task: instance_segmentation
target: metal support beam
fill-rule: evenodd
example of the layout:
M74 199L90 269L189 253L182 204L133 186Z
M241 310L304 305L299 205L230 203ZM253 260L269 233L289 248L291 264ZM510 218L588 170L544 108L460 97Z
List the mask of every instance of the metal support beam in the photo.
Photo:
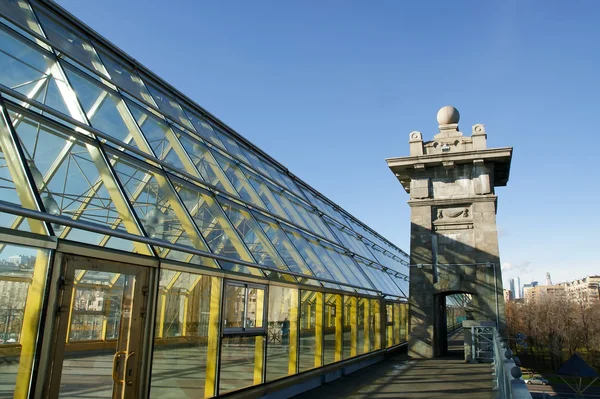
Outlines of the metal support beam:
M298 332L299 328L299 292L295 289L291 291L290 300L290 321L289 344L288 367L288 375L295 375L298 371L298 340L299 336Z
M335 300L334 304L335 314L335 348L334 361L341 361L343 354L343 297L339 294L335 294Z
M358 297L350 297L350 310L351 342L351 347L350 356L353 357L358 355L358 350L357 352L358 346Z
M323 337L324 328L323 330L324 314L324 293L320 292L316 292L315 299L315 350L314 367L321 367L323 364L323 358L324 348L323 342L324 336Z
M50 251L41 249L37 253L31 284L29 285L23 317L23 321L20 339L21 348L14 395L14 398L24 399L28 396L38 334L39 320L41 315L44 296L44 290L47 278L47 271L49 263Z
M217 395L218 391L218 382L217 378L218 374L219 350L220 316L222 281L220 278L211 277L211 289L209 322L208 331L208 337L206 363L205 397L212 397Z

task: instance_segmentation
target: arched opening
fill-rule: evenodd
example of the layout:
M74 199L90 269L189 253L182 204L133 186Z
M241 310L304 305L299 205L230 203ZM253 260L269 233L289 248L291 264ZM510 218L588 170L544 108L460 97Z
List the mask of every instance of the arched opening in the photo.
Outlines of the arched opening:
M435 356L453 356L460 357L464 356L464 348L458 342L462 342L462 336L459 340L453 341L451 340L462 327L462 321L470 317L469 310L472 294L465 292L446 292L434 295L435 312L434 317L434 350Z

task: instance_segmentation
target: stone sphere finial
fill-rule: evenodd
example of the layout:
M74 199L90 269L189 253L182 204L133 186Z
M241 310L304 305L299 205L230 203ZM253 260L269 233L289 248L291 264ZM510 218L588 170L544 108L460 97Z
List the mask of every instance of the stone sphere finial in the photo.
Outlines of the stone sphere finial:
M443 107L438 111L437 116L437 120L439 125L458 124L460 117L459 111L455 107L447 105Z

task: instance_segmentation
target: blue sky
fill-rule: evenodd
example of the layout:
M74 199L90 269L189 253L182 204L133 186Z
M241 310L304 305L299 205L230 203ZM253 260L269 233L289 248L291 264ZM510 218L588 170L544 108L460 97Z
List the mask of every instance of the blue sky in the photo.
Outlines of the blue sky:
M450 103L461 111L461 131L470 136L472 124L485 123L489 147L514 146L510 183L496 191L499 196L498 223L505 280L520 274L522 281L545 280L545 271L551 272L554 282L573 279L600 272L599 240L600 212L599 166L600 136L600 80L597 75L600 70L600 4L593 1L568 2L500 1L417 2L399 1L172 1L58 0L62 6L288 167L290 170L402 248L409 251L409 209L405 192L387 167L384 158L408 155L408 133L419 129L427 141L437 132L436 110Z

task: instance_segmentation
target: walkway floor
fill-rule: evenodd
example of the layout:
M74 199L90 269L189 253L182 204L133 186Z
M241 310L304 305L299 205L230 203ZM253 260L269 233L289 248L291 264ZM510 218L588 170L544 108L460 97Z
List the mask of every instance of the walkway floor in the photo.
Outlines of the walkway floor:
M449 356L427 360L411 360L405 355L400 355L389 358L375 365L294 397L294 399L325 398L374 399L390 398L411 399L415 398L472 399L495 399L490 364L468 364L464 362L462 336L456 335L449 338Z

